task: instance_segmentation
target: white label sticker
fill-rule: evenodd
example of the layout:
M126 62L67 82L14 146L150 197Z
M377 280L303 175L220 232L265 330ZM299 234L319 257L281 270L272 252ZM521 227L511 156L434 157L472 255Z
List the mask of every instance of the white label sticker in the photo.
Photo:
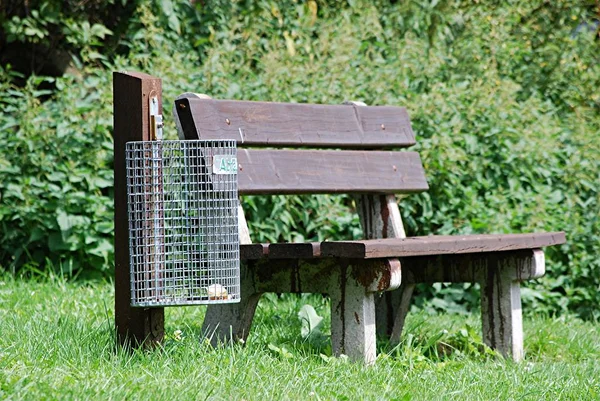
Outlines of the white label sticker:
M213 174L237 174L238 167L237 158L233 156L221 155L214 155L213 158Z

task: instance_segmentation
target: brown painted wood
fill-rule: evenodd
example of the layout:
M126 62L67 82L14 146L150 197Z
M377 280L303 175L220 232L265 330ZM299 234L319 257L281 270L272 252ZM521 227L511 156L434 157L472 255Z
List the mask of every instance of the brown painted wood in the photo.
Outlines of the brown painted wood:
M320 243L287 243L242 245L241 249L248 247L257 247L252 250L248 249L243 251L244 259L290 259L323 258L333 257L338 258L361 259L428 256L487 253L535 249L565 243L565 232L551 232L549 233L514 234L448 236L437 236L375 239L369 240L324 242Z
M115 244L115 321L119 343L132 345L153 344L161 341L164 336L164 315L163 308L131 308L130 303L130 267L126 180L125 147L127 141L150 140L149 123L149 105L148 100L150 96L157 96L159 100L159 109L162 110L161 95L161 80L146 74L138 73L128 73L114 72L113 77L114 119L114 174Z
M400 239L395 238L355 241L323 242L321 246L322 256L353 258L376 258L399 257L426 255L461 254L484 252L496 252L523 249L532 249L565 243L565 232L551 232L549 233L515 234L493 235L432 236L424 237L415 237Z
M302 258L314 258L320 256L320 243L316 242L310 243L277 243L269 244L268 255L268 259L279 259Z
M240 260L253 260L260 259L268 255L268 248L269 244L264 244L257 243L253 244L240 244Z
M320 257L320 243L316 242L310 243L275 243L271 244L267 243L259 244L244 244L240 245L240 260L256 260L265 258L272 259L307 259Z
M238 189L240 194L288 194L319 193L411 193L424 191L428 189L424 171L419 155L415 152L371 151L297 150L276 150L238 149L239 170L238 175Z
M185 98L176 101L176 109L186 139L236 139L240 146L300 147L326 147L368 149L411 146L416 143L406 108L386 106L368 106L296 104Z

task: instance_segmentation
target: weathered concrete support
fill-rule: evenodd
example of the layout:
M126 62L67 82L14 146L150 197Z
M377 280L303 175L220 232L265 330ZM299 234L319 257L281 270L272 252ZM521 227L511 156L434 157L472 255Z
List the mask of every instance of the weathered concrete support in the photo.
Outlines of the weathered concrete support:
M399 299L393 301L391 311L394 320L391 332L389 335L390 343L392 344L396 344L400 343L402 331L404 327L405 320L410 307L410 303L415 285L408 281L403 282L399 290L385 293L384 296L388 294L393 295ZM385 323L389 324L389 320Z
M398 288L401 278L400 262L396 259L348 260L333 258L322 258L320 259L264 259L247 262L247 267L253 276L254 291L260 293L268 292L285 293L317 293L325 295L330 294L333 287L340 287L338 280L340 269L346 269L354 280L367 292L377 292L388 291Z
M202 328L202 333L211 340L211 343L214 347L220 343L228 343L234 341L246 341L251 328L253 319L258 302L262 293L256 292L251 271L248 268L247 264L243 263L240 267L241 279L241 299L239 303L232 304L210 305L208 306Z
M403 283L432 283L441 282L474 283L486 280L489 266L501 266L503 273L515 281L521 281L541 277L545 272L543 251L539 249L515 251L446 255L408 257L400 258L404 272Z
M203 328L206 335L211 336L212 343L246 340L250 329L256 306L261 294L266 292L289 293L318 293L330 295L332 316L332 348L335 355L347 354L352 361L361 361L367 364L374 363L376 356L375 313L374 299L376 292L392 290L398 288L401 278L400 262L396 259L354 260L346 260L335 258L324 258L320 259L263 259L248 261L242 264L242 300L239 304L211 305L208 309Z
M256 291L253 274L246 263L241 263L240 270L240 281L241 299L239 303L233 304L209 305L203 322L202 333L207 337L211 339L211 345L216 346L219 342L224 343L234 341L246 341L250 330L255 312L261 293ZM240 203L238 206L238 222L240 241L241 244L249 244L251 241L247 224L243 210Z
M399 210L396 196L392 194L386 195L360 195L355 197L358 212L365 239L390 238L405 238L406 234ZM408 312L415 284L403 283L398 290L381 294L375 298L377 335L386 338L395 338L399 340L406 316ZM353 101L348 101L343 104L358 106L366 106L365 102Z
M331 301L331 334L332 348L334 355L339 356L345 354L353 361L361 361L368 365L373 364L376 358L376 338L374 293L366 291L365 287L354 278L348 268L342 268L332 284L330 293Z
M304 259L262 260L251 264L256 278L257 291L272 292L306 292L328 294L331 299L332 332L331 334L332 348L335 355L346 354L351 360L372 364L376 358L375 305L376 292L392 290L399 287L401 279L400 263L397 259L383 260L342 260L334 258Z
M406 236L395 195L360 195L355 198L363 232L366 239L387 238L405 238ZM382 337L387 337L393 342L399 341L405 319L409 309L415 284L403 282L398 290L384 293L375 297L377 334Z
M485 344L516 361L523 359L523 334L520 289L520 281L541 277L545 272L545 263L543 251L539 249L530 250L459 255L447 255L401 258L404 271L403 282L416 283L451 282L479 282L481 287L482 325L483 339Z
M491 266L488 270L488 276L481 284L481 305L483 338L486 345L497 350L506 357L510 357L516 361L520 361L523 357L523 335L520 290L520 283L513 280L507 272Z
M544 272L544 254L540 249L532 251L532 256L523 258L509 257L490 258L485 275L481 279L481 298L483 338L485 343L492 348L497 350L503 355L516 361L522 360L524 354L523 345L523 333L520 288L520 281L523 277L523 271L529 272L530 276L541 276Z

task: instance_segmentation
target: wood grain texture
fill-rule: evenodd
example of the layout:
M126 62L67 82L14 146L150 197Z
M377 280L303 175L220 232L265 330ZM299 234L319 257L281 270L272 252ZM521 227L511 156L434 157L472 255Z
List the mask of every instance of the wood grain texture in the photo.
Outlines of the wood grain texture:
M186 139L235 139L242 146L296 147L325 147L369 149L412 146L415 141L408 114L405 108L386 106L376 106L366 107L342 105L318 105L202 99L191 97L176 100L175 105L180 124Z
M385 239L354 241L322 242L321 247L321 256L327 256L353 258L379 258L451 254L462 254L484 252L496 252L523 249L532 249L561 244L566 242L564 231L547 233L482 235L442 236L414 237L402 239Z
M121 344L139 345L143 344L147 345L159 342L164 338L164 315L163 308L133 308L129 305L131 301L130 286L130 265L125 156L125 144L129 141L150 140L149 123L149 105L148 100L150 96L157 96L159 101L159 112L162 113L161 92L161 80L146 74L134 73L114 72L113 77L114 117L114 170L115 248L115 321L118 339Z
M320 243L316 242L310 243L266 243L244 244L240 245L240 259L242 260L275 259L308 259L320 257Z
M268 245L268 259L308 258L320 257L320 243L316 242L310 243L274 243Z
M238 189L240 194L267 194L342 193L411 193L424 191L428 189L424 171L418 152L366 151L300 150L274 150L238 149L239 170L238 175Z
M268 252L269 244L264 244L257 243L253 244L240 244L240 260L244 261L245 260L257 260L268 256Z
M453 236L437 236L377 239L371 240L345 241L314 243L284 243L240 245L242 259L248 260L265 258L272 259L295 259L327 257L358 259L429 256L499 252L532 249L565 243L565 236L563 232L552 232L550 233L517 234L479 235Z

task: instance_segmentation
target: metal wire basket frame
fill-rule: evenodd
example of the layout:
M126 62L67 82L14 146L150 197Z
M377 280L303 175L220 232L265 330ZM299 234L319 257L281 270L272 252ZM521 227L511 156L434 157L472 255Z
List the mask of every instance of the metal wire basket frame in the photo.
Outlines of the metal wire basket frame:
M126 157L131 285L131 305L140 307L208 304L240 302L237 171L236 142L229 140L205 141L187 140L183 141L156 141L130 142L126 144Z

